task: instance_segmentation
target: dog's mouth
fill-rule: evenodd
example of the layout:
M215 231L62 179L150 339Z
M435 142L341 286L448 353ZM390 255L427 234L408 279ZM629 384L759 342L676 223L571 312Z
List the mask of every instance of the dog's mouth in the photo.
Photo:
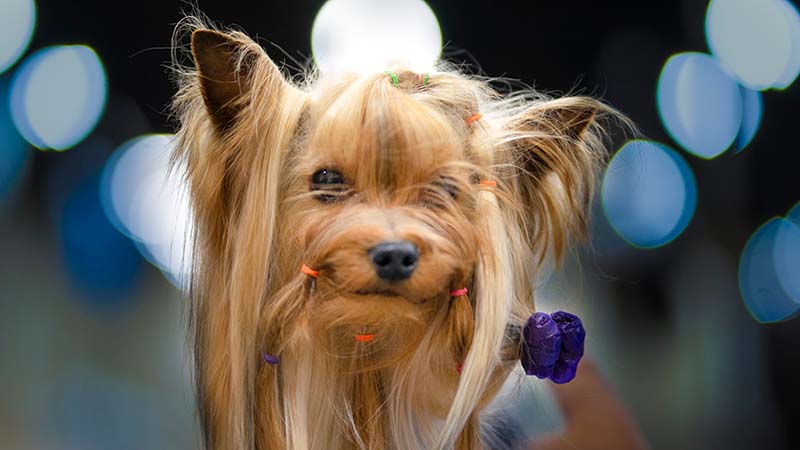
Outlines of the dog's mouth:
M354 293L359 296L371 296L392 297L402 296L394 291L389 289L379 289L375 290L358 290Z
M404 300L410 303L419 305L447 295L447 287L453 285L453 276L445 277L434 285L429 285L425 283L421 283L417 280L406 280L392 283L375 280L365 280L361 283L352 283L347 279L342 280L336 277L332 271L328 271L331 276L324 278L321 288L329 292L329 297L349 298L354 301L389 300L393 301Z
M418 297L413 295L409 292L400 289L378 288L376 289L361 289L352 291L352 294L359 299L393 299L391 300L402 299L415 304L423 304L429 301L434 296Z

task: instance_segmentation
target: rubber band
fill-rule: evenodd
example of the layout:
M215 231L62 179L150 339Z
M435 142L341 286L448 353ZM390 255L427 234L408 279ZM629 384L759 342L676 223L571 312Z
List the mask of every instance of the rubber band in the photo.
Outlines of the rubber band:
M420 75L421 81L423 86L427 86L428 84L429 78L429 74L427 73L425 73Z
M302 264L300 271L305 274L310 276L314 278L318 278L319 274L319 271L312 269L308 266L306 264Z
M463 368L463 364L459 363L456 367L457 372L460 373L462 372Z
M452 297L456 297L464 295L466 295L468 291L467 287L449 291L449 295Z
M276 365L280 363L280 358L274 355L273 355L266 353L262 353L262 360L266 363L272 365Z
M482 118L482 114L478 113L471 116L466 119L466 123L469 124L473 123L481 119Z
M481 180L480 183L481 186L486 187L497 187L497 182L493 180Z
M355 335L355 340L359 342L369 342L375 339L375 335L373 334L359 334Z
M397 75L394 72L387 70L384 72L391 77L392 83L395 87L398 87L399 85L399 79Z

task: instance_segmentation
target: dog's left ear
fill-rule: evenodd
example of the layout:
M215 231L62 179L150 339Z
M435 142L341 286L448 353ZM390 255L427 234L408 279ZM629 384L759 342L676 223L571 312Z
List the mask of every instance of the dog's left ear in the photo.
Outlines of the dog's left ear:
M585 146L590 131L590 127L595 124L599 112L606 107L597 100L584 97L567 97L535 104L514 116L509 123L509 130L515 138L514 140L517 156L531 175L539 177L551 172L569 175L565 170L574 169L570 164L579 162L589 155Z
M198 73L201 90L206 107L215 125L223 131L234 125L239 114L250 99L254 83L265 83L260 88L271 89L276 102L281 96L281 90L292 89L279 70L257 43L240 33L222 33L214 30L200 29L192 33L191 43L192 53Z
M522 212L521 217L532 246L544 252L552 251L558 260L570 237L585 235L590 207L594 192L599 164L604 158L604 132L597 122L601 116L618 114L600 101L586 97L565 97L560 99L535 102L511 118L506 127L510 138L512 166L516 168L516 174L511 182Z

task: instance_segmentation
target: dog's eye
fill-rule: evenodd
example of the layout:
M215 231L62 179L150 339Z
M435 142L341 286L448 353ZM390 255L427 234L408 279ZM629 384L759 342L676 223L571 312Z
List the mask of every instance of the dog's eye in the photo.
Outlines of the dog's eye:
M441 190L449 194L453 199L457 199L459 194L459 189L455 184L452 178L446 176L442 176L439 180L433 182L432 184Z
M428 207L438 209L447 209L448 205L452 203L450 200L457 200L460 194L460 190L455 179L448 176L441 176L430 183L424 190L424 198L423 203Z
M311 177L310 187L312 191L321 191L314 197L319 201L325 203L329 203L337 200L342 192L347 190L345 177L339 171L325 168L317 171Z
M330 169L321 169L313 173L311 182L313 186L337 185L341 185L345 184L345 180L342 174L336 170Z

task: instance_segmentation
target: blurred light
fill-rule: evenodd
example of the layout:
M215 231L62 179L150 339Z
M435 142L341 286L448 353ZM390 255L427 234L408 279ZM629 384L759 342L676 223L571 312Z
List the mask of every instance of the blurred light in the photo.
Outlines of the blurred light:
M126 307L131 298L129 294L135 286L141 259L132 243L116 230L109 222L102 209L99 190L100 177L96 175L81 183L66 199L60 218L60 229L63 245L63 254L70 273L82 290L89 295L83 297L92 302L94 306L104 309Z
M697 156L708 159L714 158L726 150L734 143L742 122L742 96L738 84L721 70L714 59L708 55L697 53L682 53L670 57L665 64L659 79L657 91L657 100L660 117L670 135L687 151Z
M93 130L102 114L107 96L107 82L103 65L94 51L87 46L55 46L40 50L27 58L17 72L12 83L11 105L14 122L21 134L32 144L41 149L64 150L77 144Z
M391 63L397 63L419 73L432 71L440 53L442 45L441 32L435 14L425 2L420 0L400 0L386 1L364 0L329 0L320 10L315 20L312 31L312 49L315 60L322 72L353 71L363 73L379 72L386 69Z
M0 74L12 66L24 52L30 42L36 23L36 7L33 0L3 0L0 4Z
M798 226L800 226L800 202L799 202L791 209L787 215L787 219L791 221L797 225Z
M168 279L182 283L190 269L191 213L188 202L188 195L181 178L183 171L180 167L170 171L170 157L174 143L174 135L146 135L134 139L122 145L109 159L103 173L102 191L103 203L107 216L118 229L136 242L141 254L149 261L165 272Z
M762 96L760 92L740 86L742 97L742 116L741 125L736 140L736 154L746 148L755 136L760 126L763 112L763 107Z
M722 66L737 77L740 82L751 89L763 90L769 88L780 81L790 62L793 49L792 39L793 35L791 20L796 19L788 16L783 0L712 0L707 11L705 27L708 44L712 52L720 61Z
M777 278L784 292L800 307L800 227L795 223L791 221L783 219L783 221L787 226L781 227L777 235L773 255Z
M677 152L662 144L650 141L630 141L621 148L609 163L603 180L602 191L603 210L612 228L624 239L634 246L648 248L662 246L672 241L686 228L695 211L697 195L694 175L686 162Z
M779 322L791 318L800 311L800 227L788 220L781 218L774 218L763 225L750 237L742 253L739 268L739 282L741 294L748 309L756 320L763 323Z
M17 132L13 124L9 108L8 95L8 79L0 79L0 203L11 192L19 179L26 162L30 156L30 152L27 144Z
M777 236L774 252L775 264L777 277L784 290L796 303L800 304L800 202L787 213L786 219L788 223L793 226L787 227Z
M790 58L783 73L781 75L774 87L778 89L784 89L790 86L795 80L800 72L800 15L794 5L786 1L781 0L779 3L783 8L785 12L785 16L789 23L791 34L792 44Z

